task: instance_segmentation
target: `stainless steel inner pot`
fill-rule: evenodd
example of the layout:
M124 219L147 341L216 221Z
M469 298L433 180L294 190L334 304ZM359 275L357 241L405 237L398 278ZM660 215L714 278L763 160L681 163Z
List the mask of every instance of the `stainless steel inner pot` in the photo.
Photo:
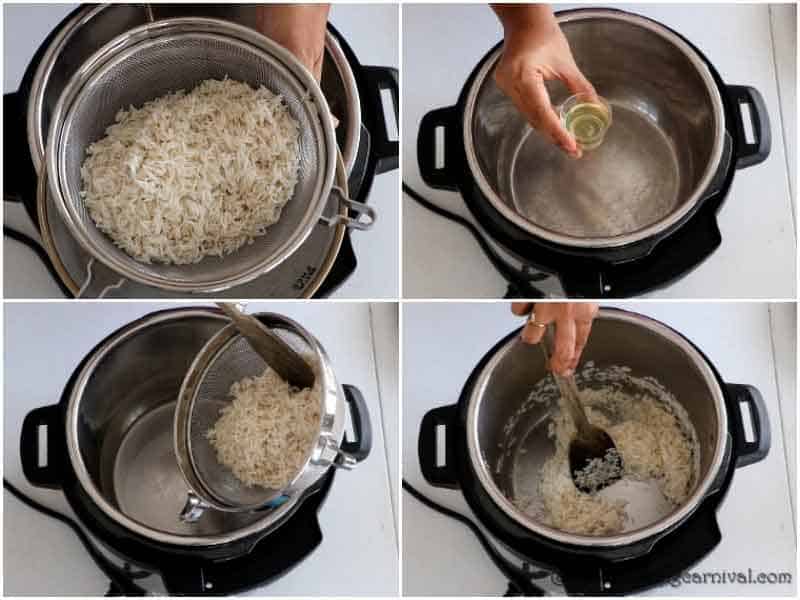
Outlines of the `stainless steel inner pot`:
M69 20L53 39L37 69L32 84L27 112L28 143L35 168L41 174L51 117L62 91L73 74L95 51L122 33L153 20L190 16L213 17L229 21L254 29L256 25L256 5L238 4L213 5L209 4L103 4L84 6ZM348 174L353 170L359 144L361 119L359 93L352 70L336 38L329 32L326 37L326 48L320 85L333 114L339 121L336 131L337 140Z
M501 47L490 56L471 85L464 113L464 142L468 163L484 197L506 218L529 233L552 242L575 247L616 247L644 239L674 225L705 195L722 161L725 138L725 116L721 97L711 72L696 51L666 27L637 15L604 9L588 9L558 17L579 68L613 107L613 122L602 145L575 161L535 132L494 82L494 69L503 52ZM561 83L547 84L554 106L559 104L570 94Z
M637 529L614 535L598 536L571 534L548 526L518 509L507 496L523 486L532 487L534 482L520 481L518 470L537 476L539 467L554 453L554 444L547 436L547 423L552 405L534 405L520 416L514 429L507 428L509 421L519 410L536 384L548 375L541 350L537 346L525 344L515 337L498 350L484 367L470 394L467 416L467 443L471 463L482 485L496 504L511 518L531 531L559 542L580 546L622 546L667 533L692 513L706 495L715 490L716 481L728 447L727 418L722 389L707 362L684 338L657 321L632 313L602 309L595 322L581 362L593 361L600 370L612 366L630 367L633 376L652 376L667 388L686 411L697 434L699 448L699 475L686 502L655 522ZM509 445L509 436L516 436L516 451L498 461ZM599 381L582 383L600 386Z
M228 324L228 319L209 309L199 308L191 310L168 311L147 316L109 339L93 353L78 375L69 397L66 418L66 438L69 458L80 484L96 505L110 518L138 534L160 542L182 546L206 546L223 544L267 531L291 511L302 496L296 496L270 511L254 513L231 513L208 509L200 520L192 523L181 522L178 517L184 507L189 489L179 467L174 451L173 430L176 401L189 366L208 341Z

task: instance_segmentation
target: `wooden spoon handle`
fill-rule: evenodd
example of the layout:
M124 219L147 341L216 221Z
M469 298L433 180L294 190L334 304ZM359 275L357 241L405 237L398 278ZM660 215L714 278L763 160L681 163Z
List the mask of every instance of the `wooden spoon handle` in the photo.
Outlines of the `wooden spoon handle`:
M303 358L281 338L268 329L256 318L241 311L235 304L221 302L217 304L222 310L233 322L251 346L262 358L272 368L284 379L292 385L302 388L308 388L313 386L315 378L313 370Z
M585 437L592 428L586 416L580 399L580 395L575 382L574 376L565 377L553 372L551 372L557 384L577 430L579 437ZM546 366L550 363L550 353L548 346L554 346L554 338L553 325L549 324L540 343L544 355Z

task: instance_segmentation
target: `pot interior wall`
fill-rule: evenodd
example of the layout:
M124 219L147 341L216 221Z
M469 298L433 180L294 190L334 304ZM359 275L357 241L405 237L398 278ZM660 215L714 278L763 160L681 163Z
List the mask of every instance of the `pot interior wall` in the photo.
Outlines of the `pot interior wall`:
M78 444L81 455L96 489L107 501L124 514L145 526L162 532L183 535L212 535L231 532L256 522L262 516L227 513L208 510L198 522L190 524L180 522L178 516L186 498L187 487L179 470L173 447L173 419L175 404L183 378L191 362L209 338L225 325L225 321L209 317L185 317L142 329L110 350L94 370L86 386L79 406L78 423Z
M484 467L499 490L507 497L521 486L532 496L537 496L538 476L542 464L554 454L554 444L548 437L548 426L553 402L532 403L520 411L534 386L547 376L541 348L523 343L515 337L500 352L501 357L484 386L477 415L477 438ZM593 361L596 367L624 366L631 369L631 374L638 377L653 376L670 391L685 409L698 437L699 449L699 475L694 482L695 489L708 474L718 442L718 422L715 404L706 380L682 349L652 330L609 316L602 316L597 318L581 363ZM526 473L534 474L521 483L515 470L521 462ZM583 381L579 380L579 386L604 387L602 381Z
M478 166L500 201L535 225L553 233L586 238L608 238L634 233L661 221L681 207L695 191L710 162L715 136L714 103L696 65L672 42L642 26L619 18L578 17L561 24L578 65L600 94L612 103L613 121L604 143L576 162L531 129L524 117L495 84L493 67L481 84L472 118L473 143ZM571 94L561 82L549 82L552 105L557 106Z

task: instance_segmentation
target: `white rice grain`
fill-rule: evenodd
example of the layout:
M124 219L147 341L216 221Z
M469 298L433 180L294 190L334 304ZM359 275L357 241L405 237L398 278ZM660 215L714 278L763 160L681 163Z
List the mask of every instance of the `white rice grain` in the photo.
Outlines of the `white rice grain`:
M96 225L130 256L144 263L193 264L208 256L225 256L266 233L269 226L277 222L297 183L299 164L299 128L282 98L265 88L254 89L244 83L227 80L206 80L188 93L179 91L148 102L141 107L120 111L104 137L89 146L81 171L84 203Z
M218 461L230 469L243 484L281 490L291 481L304 464L311 450L313 440L320 434L320 385L300 390L291 386L268 366L261 376L243 379L233 384L229 392L233 399L221 412L220 417L206 435L217 454Z

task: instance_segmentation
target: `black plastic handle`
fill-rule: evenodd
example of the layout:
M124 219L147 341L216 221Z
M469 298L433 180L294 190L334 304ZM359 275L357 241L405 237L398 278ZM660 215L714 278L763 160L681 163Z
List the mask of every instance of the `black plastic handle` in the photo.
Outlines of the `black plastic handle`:
M34 195L37 183L37 176L28 147L26 120L26 111L23 97L19 92L4 94L3 104L4 116L3 148L4 152L3 162L4 178L4 201L22 202L25 197Z
M390 140L387 131L388 118L384 111L381 93L382 90L389 90L391 94L393 103L395 123L399 126L399 70L389 67L364 66L363 71L367 85L367 91L366 100L371 104L373 113L381 117L376 131L371 131L372 150L377 159L375 173L379 174L398 169L399 165L399 140Z
M368 408L362 394L359 389L352 385L344 384L343 389L345 397L350 409L353 427L356 435L356 440L351 442L345 439L340 446L341 450L360 462L367 458L372 448L372 431Z
M452 451L453 445L451 437L453 430L452 426L457 416L457 405L450 405L431 410L424 415L421 423L418 447L418 452L421 470L424 477L429 483L435 486L456 489L460 487L455 468L454 456ZM445 464L438 466L437 453L438 427L444 426L445 440Z
M734 384L726 384L728 391L733 399L733 420L734 426L731 432L734 442L734 449L737 468L746 466L761 461L768 455L771 445L771 431L768 413L761 393L754 387L750 385ZM751 442L747 442L741 412L743 402L747 407L750 413L755 439Z
M36 486L56 489L60 488L63 480L63 466L66 452L63 433L63 424L61 420L61 412L58 404L38 408L28 413L23 421L20 442L20 454L23 472L28 481ZM39 465L39 426L46 426L47 442L46 464Z
M762 95L753 86L727 85L727 94L733 105L735 118L734 122L737 145L736 165L738 169L749 167L765 161L771 152L771 130L769 117ZM756 140L753 144L747 142L741 107L742 103L749 106L752 126Z
M421 177L427 185L434 188L454 191L458 190L457 172L459 140L455 139L456 121L458 114L457 107L446 107L431 111L424 115L420 123L417 144L417 156ZM436 132L441 127L444 132L443 138L444 144L442 151L443 157L443 164L439 169L436 164Z

